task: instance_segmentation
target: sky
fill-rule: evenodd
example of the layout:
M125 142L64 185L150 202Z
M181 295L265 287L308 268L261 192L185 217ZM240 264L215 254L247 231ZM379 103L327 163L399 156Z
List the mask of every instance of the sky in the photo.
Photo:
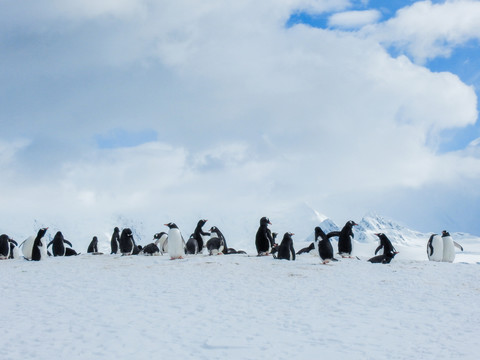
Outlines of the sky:
M373 212L392 218L411 228L424 232L459 231L480 235L480 126L478 122L480 10L480 1L452 1L242 0L237 2L180 0L172 1L130 0L102 1L0 0L0 219L0 231L20 238L45 225L82 236L111 232L112 226L135 224L147 233L167 230L162 224L176 220L187 236L201 217L237 236L257 230L259 217L268 215L279 232L292 231L305 236L313 230L305 228L327 216L340 224Z

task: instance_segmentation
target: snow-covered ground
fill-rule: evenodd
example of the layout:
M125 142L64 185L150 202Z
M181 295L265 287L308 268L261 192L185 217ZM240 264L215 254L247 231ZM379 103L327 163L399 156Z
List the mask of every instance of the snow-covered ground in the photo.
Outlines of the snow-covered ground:
M364 260L373 255L377 242L356 242L355 253L360 259L344 259L330 265L321 265L318 257L308 254L298 256L296 261L275 260L271 257L254 257L252 248L247 249L250 255L193 256L173 261L166 256L81 255L76 257L51 258L38 262L30 262L22 259L0 261L0 272L3 280L0 300L2 332L0 339L1 359L295 359L335 358L342 359L477 359L480 352L480 284L480 249L478 238L463 238L464 253L457 253L455 264L427 262L425 244L394 244L400 252L390 265L372 264ZM295 242L296 251L309 242Z

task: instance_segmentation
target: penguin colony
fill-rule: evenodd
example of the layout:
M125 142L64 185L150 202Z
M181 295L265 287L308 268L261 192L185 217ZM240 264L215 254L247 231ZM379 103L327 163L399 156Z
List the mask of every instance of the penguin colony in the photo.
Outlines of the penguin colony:
M215 225L207 231L202 230L208 220L201 218L186 243L177 225L172 222L165 224L169 232L161 232L154 234L152 243L142 246L137 244L131 228L124 228L121 232L118 226L114 228L110 243L111 254L119 254L123 256L138 255L159 255L168 254L172 260L182 259L187 255L202 254L205 248L209 255L232 254L245 254L247 252L228 247L225 236ZM285 232L280 244L276 243L277 233L271 231L269 227L273 223L266 217L262 217L254 240L258 257L272 255L275 259L286 260L295 260L297 255L308 253L314 250L314 254L319 256L323 264L338 261L330 238L338 238L338 250L336 254L343 258L352 258L354 233L353 228L358 225L353 221L348 221L340 231L334 231L327 234L318 226L314 229L314 242L307 247L295 252L292 232ZM81 254L75 251L71 242L67 240L61 232L57 231L53 239L47 244L45 237L48 228L41 228L36 234L29 237L19 245L16 241L5 234L0 235L0 260L20 258L20 248L24 259L32 261L40 261L52 256L73 256ZM435 234L431 235L427 243L427 256L430 261L453 262L455 258L455 246L463 252L463 247L454 241L448 231L444 230L441 236ZM398 252L384 233L375 233L379 240L379 245L376 249L373 257L367 261L374 263L389 264ZM87 254L102 255L98 250L98 237L94 235L87 249ZM383 254L376 254L383 249Z

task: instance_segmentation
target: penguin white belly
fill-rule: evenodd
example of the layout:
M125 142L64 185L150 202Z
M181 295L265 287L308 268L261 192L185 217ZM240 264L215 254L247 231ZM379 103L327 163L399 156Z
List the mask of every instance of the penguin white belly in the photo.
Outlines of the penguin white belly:
M22 250L23 256L27 259L31 260L32 259L33 243L34 245L35 236L29 236L24 242L22 246Z
M168 253L172 259L175 259L183 257L185 255L184 250L183 240L180 231L177 229L171 229L169 230L168 239Z
M439 261L437 262L443 261L443 256L444 252L443 247L443 240L440 236L436 235L432 238L431 247L433 248L433 253L431 253L432 251L430 248L427 248L427 254L430 261Z
M443 262L453 262L455 258L455 249L453 241L451 237L452 236L444 236L443 238L442 236L443 244Z

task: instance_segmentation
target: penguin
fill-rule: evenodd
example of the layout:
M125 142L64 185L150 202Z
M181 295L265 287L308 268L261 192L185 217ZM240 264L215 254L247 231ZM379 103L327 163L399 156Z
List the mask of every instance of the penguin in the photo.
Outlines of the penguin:
M193 255L198 254L199 250L199 247L197 239L196 239L194 234L191 234L190 238L187 240L186 247L186 254Z
M10 243L10 239L8 235L5 234L1 234L3 235L0 235L0 259L2 260L10 258L11 247Z
M66 248L65 243L72 247L72 243L65 239L63 235L59 230L55 235L53 240L48 244L47 248L51 246L52 244L52 248L53 256L67 256L76 255L78 254L74 250L70 248Z
M130 228L126 228L121 231L119 246L120 245L119 249L123 256L128 255L133 255L135 251L135 247L136 245L133 236L132 230ZM138 251L138 246L137 249Z
M198 252L201 253L203 249L204 245L204 237L209 236L210 236L210 233L203 231L202 228L204 225L208 220L204 219L200 219L202 220L199 220L193 234L198 243Z
M10 252L9 259L15 259L19 258L18 247L18 243L14 240L10 238L9 240L10 246Z
M436 234L432 234L429 239L427 243L427 254L429 261L434 261L441 262L443 259L443 239Z
M443 254L442 261L444 262L448 262L452 263L454 260L456 255L455 251L455 247L457 247L462 251L463 251L463 247L457 243L453 241L449 232L445 230L442 231L443 250Z
M42 228L38 231L36 236L31 236L24 241L22 245L22 250L24 258L28 260L38 261L44 259L48 257L46 249L46 244L43 240L43 238L48 229L49 228Z
M340 232L337 231L329 233L330 237L337 236L339 237L338 244L338 253L341 257L346 258L346 257L351 258L352 248L352 241L354 237L353 230L352 231L353 226L359 225L352 221L348 221L344 226Z
M271 231L267 226L272 224L267 217L262 217L260 220L260 225L257 231L256 236L255 243L258 255L259 256L268 255L271 251L274 244L275 244L273 238Z
M294 260L295 260L295 251L293 245L293 241L292 236L295 234L287 232L286 232L277 250L278 255L276 257L277 259Z
M302 249L298 251L296 255L299 255L305 253L309 253L310 251L315 249L315 246L313 242L307 247L303 248Z
M375 256L369 259L368 261L372 263L376 263L389 264L395 256L397 253L398 252L395 252L391 253L383 253L385 254Z
M318 225L315 229L315 239L314 243L320 257L323 261L323 264L326 264L331 261L338 261L334 256L334 252L333 247L329 239L329 235L333 237L330 232L328 236Z
M383 247L383 255L389 255L396 254L398 253L394 247L393 246L391 242L388 238L384 233L376 233L375 235L379 238L380 242L380 245L376 248L375 252L375 256Z
M220 237L212 237L207 241L206 246L210 256L214 254L217 255L222 254L225 247L224 239Z
M111 254L116 254L119 252L120 244L120 231L118 227L115 227L111 239Z
M168 253L170 256L171 260L178 259L183 259L185 254L185 242L181 233L176 224L172 222L164 225L169 227L168 238Z
M154 234L154 239L158 240L157 246L158 246L162 255L167 252L168 252L168 238L167 233L163 232L158 233Z
M143 247L140 252L142 254L154 256L152 255L157 255L160 253L160 249L158 246L159 241L160 243L160 239L157 239L157 240Z
M93 236L92 240L89 245L87 251L87 253L90 253L96 255L104 254L99 252L98 251L98 240L97 236Z

